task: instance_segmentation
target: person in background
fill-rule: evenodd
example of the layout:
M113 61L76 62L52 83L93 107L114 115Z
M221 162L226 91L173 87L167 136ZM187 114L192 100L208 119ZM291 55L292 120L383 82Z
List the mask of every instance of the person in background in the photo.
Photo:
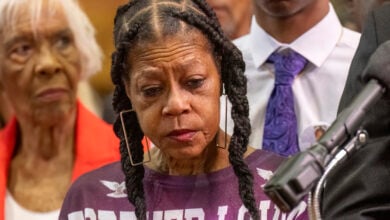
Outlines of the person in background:
M250 34L234 41L243 54L246 66L245 74L248 78L248 97L250 108L249 117L251 121L252 131L249 144L254 147L276 152L281 155L286 156L305 150L316 141L316 127L326 128L335 119L339 99L343 90L349 67L359 41L360 34L342 27L331 3L327 0L293 0L289 1L269 0L253 0L254 8L254 15L251 26ZM233 126L232 120L228 118L227 129L231 134ZM223 107L225 101L221 99Z
M250 28L251 20L253 13L252 4L251 0L207 0L207 2L212 8L216 14L222 29L229 39L233 40L238 38L249 33Z
M116 162L86 174L79 178L71 187L65 198L59 220L102 219L249 219L275 219L279 218L298 219L308 219L306 211L307 202L303 202L293 211L284 215L265 195L261 188L273 171L284 159L278 155L260 150L255 150L247 145L250 132L250 123L248 119L249 106L246 97L246 78L244 74L245 65L240 52L224 34L213 11L204 0L162 0L156 1L133 0L117 9L114 27L115 50L112 56L111 76L115 87L113 106L119 116L114 125L115 132L121 140L121 162ZM219 126L220 97L223 93L232 103L232 116L235 127L233 135L229 137ZM145 154L141 141L146 135L155 146L150 151L150 155Z
M66 193L72 181L82 174L109 162L119 160L119 140L114 134L112 127L87 110L77 99L78 83L95 73L101 68L101 52L94 35L94 29L86 15L74 0L1 0L0 5L0 88L8 98L14 114L7 125L0 132L0 220L9 220L24 219L35 220L58 219L59 211Z
M382 220L389 219L390 213L390 172L390 98L388 88L385 94L366 114L361 127L367 131L369 138L367 144L363 147L330 173L327 179L324 190L321 210L323 219L330 220L348 220L371 219ZM364 71L373 72L379 70L383 70L386 75L390 74L390 72L385 72L390 69L390 31L390 4L384 4L384 5L370 12L366 19L359 46L353 59L344 91L341 98L338 111L339 113L350 105L356 95L362 90L366 83L362 79L362 75ZM376 63L387 64L383 66L376 66ZM386 87L389 88L387 83Z

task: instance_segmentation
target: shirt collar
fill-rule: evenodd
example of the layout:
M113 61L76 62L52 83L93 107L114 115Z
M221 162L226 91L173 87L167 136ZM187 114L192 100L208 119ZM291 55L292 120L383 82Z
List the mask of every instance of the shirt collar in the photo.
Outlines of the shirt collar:
M249 41L252 46L250 50L255 66L258 67L262 65L273 52L279 48L290 48L304 56L305 58L316 66L321 66L329 55L341 37L342 31L342 26L332 5L329 3L330 6L328 14L318 23L290 44L284 44L279 42L268 34L258 25L254 16L252 17L251 28L249 37Z

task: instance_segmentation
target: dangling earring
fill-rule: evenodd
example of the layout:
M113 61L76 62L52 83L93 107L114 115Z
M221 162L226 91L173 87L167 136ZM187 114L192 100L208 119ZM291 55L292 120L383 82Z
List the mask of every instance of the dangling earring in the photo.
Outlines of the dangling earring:
M218 147L222 149L226 149L227 147L227 112L228 106L227 108L228 103L228 99L226 93L225 94L225 90L223 87L223 90L222 95L225 96L225 115L224 132L224 147L222 147L218 144L216 144L217 146Z
M127 135L126 129L124 121L124 114L134 112L134 110L132 109L128 110L124 110L120 112L120 118L122 126L123 134L124 132L125 141L128 153L130 160L132 166L137 166L151 161L151 157L149 143L148 139L145 137L146 146L147 148L148 158L147 160L136 163L134 163L128 140Z

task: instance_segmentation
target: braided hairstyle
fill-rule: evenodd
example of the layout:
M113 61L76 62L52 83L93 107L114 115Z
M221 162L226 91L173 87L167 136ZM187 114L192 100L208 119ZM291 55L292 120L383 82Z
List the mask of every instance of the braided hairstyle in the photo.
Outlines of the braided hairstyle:
M221 78L225 92L232 104L231 116L234 122L234 127L229 148L229 160L238 179L240 197L253 219L260 219L253 191L253 177L247 165L243 160L243 156L246 151L251 128L248 117L249 113L249 107L246 92L247 79L244 75L245 65L240 52L223 33L214 12L204 0L130 0L127 4L118 8L114 23L114 36L116 49L112 55L111 77L115 87L113 102L114 109L117 113L132 108L131 102L126 94L123 80L129 80L128 75L131 69L127 61L128 56L134 46L140 43L151 42L159 37L183 33L198 29L208 40L216 63L220 70ZM114 124L114 131L120 139L120 148L122 167L125 174L128 199L135 207L135 213L138 219L146 219L146 207L144 190L142 181L144 176L144 166L140 165L135 166L131 164L125 141L125 135L127 135L133 160L137 162L143 161L143 149L142 140L144 136L139 124L136 114L130 114L124 120L127 134L123 133L119 117Z

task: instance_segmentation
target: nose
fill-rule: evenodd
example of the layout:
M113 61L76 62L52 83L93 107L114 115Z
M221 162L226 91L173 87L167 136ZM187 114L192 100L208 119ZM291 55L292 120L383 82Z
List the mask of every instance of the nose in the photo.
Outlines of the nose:
M36 74L40 75L41 76L47 76L55 74L60 72L61 66L58 59L55 54L55 53L51 51L50 47L48 46L43 45L40 49L37 59L35 69Z
M163 111L163 115L170 116L176 116L190 112L189 94L185 91L179 88L171 88L167 95L166 103L165 104L162 111Z

